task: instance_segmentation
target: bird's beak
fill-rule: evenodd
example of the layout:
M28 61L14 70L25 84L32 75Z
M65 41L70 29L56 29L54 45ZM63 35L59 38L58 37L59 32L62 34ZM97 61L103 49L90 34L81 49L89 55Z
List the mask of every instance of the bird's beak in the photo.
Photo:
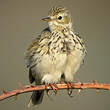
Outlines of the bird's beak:
M50 22L51 20L51 18L50 17L47 17L42 19L44 21Z

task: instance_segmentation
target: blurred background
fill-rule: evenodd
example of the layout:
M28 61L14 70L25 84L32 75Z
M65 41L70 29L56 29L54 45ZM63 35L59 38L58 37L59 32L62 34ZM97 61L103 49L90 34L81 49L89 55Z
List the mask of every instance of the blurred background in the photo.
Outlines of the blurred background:
M28 75L28 71L25 64L24 58L24 54L27 48L30 44L32 40L40 34L41 30L43 30L47 25L45 22L41 21L41 18L46 17L50 8L56 5L66 6L70 11L73 19L75 31L80 34L84 40L88 52L84 64L80 69L75 76L75 82L78 78L82 82L92 82L92 80L96 80L103 83L110 83L110 0L0 0L0 91L5 90L9 91L15 89L19 88L19 83L25 85L29 84ZM70 98L67 94L67 90L63 91L59 91L57 95L51 95L52 101L45 95L43 102L39 107L35 106L27 109L27 106L31 93L22 94L18 96L17 101L14 97L6 99L0 102L0 110L28 110L26 109L33 110L37 110L35 109L42 110L44 109L49 110L78 110L110 110L110 91L99 91L98 95L95 90L85 90L81 92L81 95L77 96L77 92L75 89L73 92L74 97Z

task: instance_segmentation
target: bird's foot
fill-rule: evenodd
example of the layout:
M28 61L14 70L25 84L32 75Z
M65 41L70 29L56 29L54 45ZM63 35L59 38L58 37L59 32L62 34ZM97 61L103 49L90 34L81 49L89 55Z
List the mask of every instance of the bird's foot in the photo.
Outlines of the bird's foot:
M58 88L57 84L49 84L49 85L55 94L56 96L58 89Z
M74 96L71 96L73 87L71 82L66 82L67 86L68 90L67 88L68 92L68 94L71 98L72 97Z
M49 96L49 90L48 86L50 85L46 84L45 85L46 94Z
M49 96L49 87L54 91L55 95L57 94L58 86L56 84L52 84L48 83L50 84L45 84L45 87L47 95Z

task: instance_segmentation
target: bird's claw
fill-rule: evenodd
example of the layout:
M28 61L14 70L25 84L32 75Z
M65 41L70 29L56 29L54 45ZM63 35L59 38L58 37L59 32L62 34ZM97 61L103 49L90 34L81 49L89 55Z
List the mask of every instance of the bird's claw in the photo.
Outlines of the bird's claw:
M71 82L67 82L66 81L68 90L68 94L70 97L74 97L70 95L72 94L72 89L73 87Z
M58 88L56 84L45 84L45 87L47 95L49 96L49 91L48 87L50 87L54 92L56 96Z
M56 96L57 93L58 87L56 84L49 84L49 85L54 92Z

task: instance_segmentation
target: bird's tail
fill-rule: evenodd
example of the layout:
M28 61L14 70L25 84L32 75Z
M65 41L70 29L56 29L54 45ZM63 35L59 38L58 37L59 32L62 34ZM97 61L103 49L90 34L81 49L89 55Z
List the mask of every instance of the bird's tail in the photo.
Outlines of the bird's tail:
M29 101L28 107L33 106L31 105L36 105L41 103L44 95L44 91L33 91L32 95Z

